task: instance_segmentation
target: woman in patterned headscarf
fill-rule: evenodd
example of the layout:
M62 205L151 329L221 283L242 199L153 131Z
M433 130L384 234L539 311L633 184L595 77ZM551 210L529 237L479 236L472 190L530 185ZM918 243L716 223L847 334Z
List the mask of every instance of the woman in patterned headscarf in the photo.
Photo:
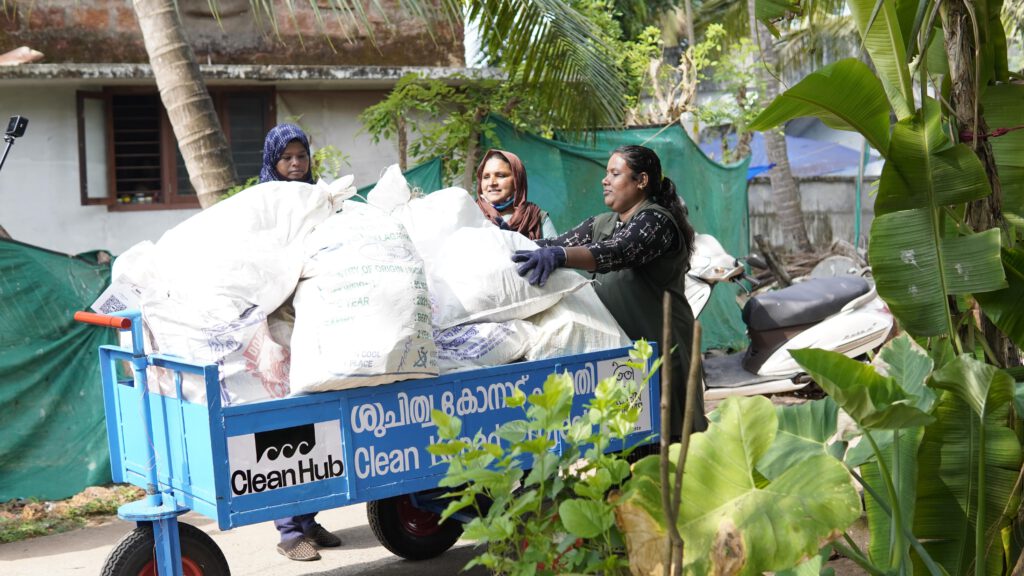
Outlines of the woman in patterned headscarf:
M311 156L308 138L300 128L292 124L280 124L269 131L265 140L263 155L263 164L260 174L260 183L275 181L296 181L312 183ZM336 535L328 531L315 520L316 513L311 513L275 520L274 523L280 534L280 542L277 546L278 552L291 560L308 561L321 559L316 548L341 546L342 542Z
M533 240L555 237L557 233L548 215L535 204L527 200L527 181L525 169L517 155L506 151L491 149L485 155L477 170L477 203L484 215L499 227L516 231Z
M282 181L299 181L313 184L311 155L308 137L299 127L292 124L279 124L269 131L265 139L263 154L263 163L260 174L259 182Z

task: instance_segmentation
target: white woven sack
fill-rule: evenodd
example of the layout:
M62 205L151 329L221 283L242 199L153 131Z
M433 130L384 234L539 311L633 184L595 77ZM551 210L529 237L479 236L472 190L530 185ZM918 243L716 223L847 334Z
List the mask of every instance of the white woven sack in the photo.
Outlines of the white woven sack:
M308 261L294 297L295 323L292 338L291 390L293 394L384 384L401 380L430 377L438 374L436 347L432 338L430 305L422 263L400 222L373 207L349 202L343 211L322 223L307 240Z
M437 345L438 363L441 373L509 364L523 358L535 334L535 327L527 321L513 320L508 322L494 323L488 322L462 325L434 332L434 340Z
M592 286L587 285L569 295L547 310L527 319L536 329L526 354L527 360L538 360L560 356L599 351L632 345L631 341L599 298Z
M242 310L235 308L239 300L223 297L206 299L200 304L172 292L165 292L163 298L153 299L144 308L145 327L153 341L153 348L157 351L184 357L198 364L214 363L219 365L220 393L222 405L236 405L285 397L289 391L288 381L290 354L286 342L278 342L272 337L266 314L254 305ZM176 395L173 379L168 371L150 367L148 371L151 389L170 396ZM182 384L184 398L191 402L206 403L205 384L199 376L186 375Z
M540 312L558 302L564 296L588 282L574 271L555 270L544 287L532 286L517 274L511 255L517 250L538 248L534 242L515 232L501 230L486 220L470 194L461 188L447 188L419 198L412 198L408 185L397 166L391 166L367 197L368 203L378 206L401 221L426 265L435 328L442 330L463 324L482 322L500 322L524 318Z
M538 248L536 244L521 234L503 230L492 225L485 228L461 228L450 235L434 256L433 262L428 269L428 280L434 303L434 324L439 329L475 322L499 322L526 318L547 309L569 294L588 284L588 280L572 270L558 269L552 273L543 287L531 285L517 273L517 265L510 259L516 250L532 250Z
M472 196L464 188L452 187L432 192L427 195L414 197L405 179L397 165L391 165L367 196L367 203L379 208L400 221L428 266L433 256L448 236L464 226L481 228L493 226L483 215Z
M197 363L219 363L222 403L236 404L282 397L288 393L288 342L276 342L270 334L266 317L289 297L297 284L303 263L303 241L315 225L323 221L355 193L351 175L330 183L271 182L254 186L203 211L166 232L153 247L142 247L124 262L125 273L133 278L145 277L145 288L140 299L148 345L153 351L179 356ZM205 403L205 387L198 377L186 376L182 393L187 400ZM174 393L173 381L165 370L150 369L151 388L169 395Z
M257 305L266 315L278 308L294 291L303 265L302 241L313 228L341 207L342 201L355 193L350 175L331 183L269 182L251 187L200 212L166 232L156 244L154 256L161 279L160 288L168 288L180 294L200 298L224 296Z

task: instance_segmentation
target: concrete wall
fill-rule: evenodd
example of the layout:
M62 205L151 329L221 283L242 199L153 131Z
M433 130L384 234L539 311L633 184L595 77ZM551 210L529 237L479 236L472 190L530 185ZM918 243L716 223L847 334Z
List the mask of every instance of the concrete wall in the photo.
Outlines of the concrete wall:
M835 240L844 240L854 244L856 239L856 181L855 177L819 176L798 181L807 231L813 245L817 248L826 248ZM762 234L774 247L783 252L791 252L793 248L786 238L785 231L776 224L776 219L771 200L771 187L768 179L759 177L752 181L748 190L751 235ZM873 216L873 192L877 184L877 179L866 179L861 189L860 228L858 247L865 247Z
M0 91L0 114L5 126L7 117L17 114L30 118L25 136L16 140L0 173L0 223L16 240L64 253L76 253L103 248L116 255L142 240L157 240L163 232L197 212L189 209L113 212L102 206L81 206L80 199L75 87L11 87ZM332 144L350 156L350 164L342 172L355 174L357 186L375 182L384 168L397 161L397 151L391 143L373 144L367 134L357 134L361 127L356 115L386 95L386 91L324 91L302 92L279 90L278 95L278 120L300 115L303 126L309 127L316 146Z

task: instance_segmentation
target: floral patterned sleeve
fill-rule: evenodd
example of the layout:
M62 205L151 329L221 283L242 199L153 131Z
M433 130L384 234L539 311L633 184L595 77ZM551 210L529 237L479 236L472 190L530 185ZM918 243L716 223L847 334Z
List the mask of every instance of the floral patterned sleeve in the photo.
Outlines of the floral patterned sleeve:
M589 244L593 236L593 227L594 217L591 217L567 232L554 238L536 240L537 244L542 247L547 246L555 246L568 247L585 246Z
M619 226L610 238L587 246L597 262L597 273L604 273L642 265L677 247L680 239L676 228L665 214L654 210L643 210L635 216L626 224Z

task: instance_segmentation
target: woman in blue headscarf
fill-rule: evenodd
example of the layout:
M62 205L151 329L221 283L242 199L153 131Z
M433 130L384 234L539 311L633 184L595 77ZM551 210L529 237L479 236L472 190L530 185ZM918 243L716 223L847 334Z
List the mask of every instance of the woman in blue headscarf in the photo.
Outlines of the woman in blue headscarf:
M275 181L297 181L312 183L311 156L308 138L300 128L292 124L281 124L271 129L265 140L263 155L263 164L260 175L260 183ZM308 561L321 559L317 547L336 547L342 544L340 539L316 522L314 513L301 515L275 520L274 524L280 533L281 540L277 547L278 552L291 560Z
M259 182L282 181L299 181L313 184L311 155L308 137L299 127L292 124L279 124L269 131L265 139L263 154L263 163L260 174Z

